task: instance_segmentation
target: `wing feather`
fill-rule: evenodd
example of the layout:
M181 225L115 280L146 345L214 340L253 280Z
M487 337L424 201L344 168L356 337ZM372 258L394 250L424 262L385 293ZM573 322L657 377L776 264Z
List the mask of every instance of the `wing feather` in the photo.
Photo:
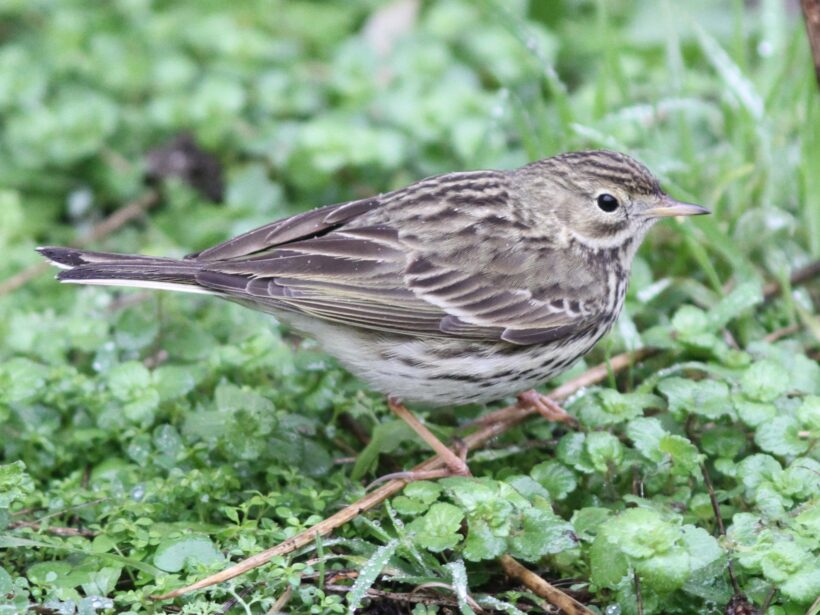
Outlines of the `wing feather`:
M591 302L575 312L566 309L561 285L550 279L549 257L535 262L514 253L499 253L496 266L476 251L476 258L465 257L463 243L450 242L454 233L483 233L479 240L511 243L508 237L499 236L510 229L498 223L515 205L508 194L503 173L479 173L483 193L474 211L463 202L464 186L471 174L458 174L454 179L443 176L437 183L426 180L402 191L375 198L340 204L301 214L249 232L192 257L204 266L196 273L198 283L265 310L287 310L353 326L400 335L435 336L530 345L568 337L588 327L596 311ZM438 221L449 206L449 227ZM429 221L417 213L429 211Z

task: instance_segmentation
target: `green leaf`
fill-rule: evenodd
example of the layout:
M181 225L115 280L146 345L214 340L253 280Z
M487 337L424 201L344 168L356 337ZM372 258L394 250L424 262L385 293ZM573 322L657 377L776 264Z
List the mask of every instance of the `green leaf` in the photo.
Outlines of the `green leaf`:
M7 572L5 568L0 567L0 595L7 595L11 593L14 588L14 581L11 577L11 575Z
M410 441L414 439L414 433L404 421L394 420L378 424L373 430L370 441L358 455L351 474L352 480L360 480L375 464L380 454L395 451L404 441Z
M202 371L195 366L171 365L162 365L153 371L152 378L161 400L163 402L177 399L186 395L192 391L202 378Z
M738 464L738 475L747 489L753 490L763 483L775 483L779 481L782 475L782 468L779 462L771 456L762 454L758 454L747 457Z
M556 448L556 456L562 462L584 472L590 473L592 470L583 460L584 452L585 434L576 432L570 432L561 437Z
M476 615L468 604L468 581L466 569L462 560L457 560L444 565L449 570L452 581L452 585L456 595L459 607L459 611L464 615Z
M558 553L574 548L576 544L572 530L572 526L555 514L541 509L532 508L521 511L512 521L512 527L509 540L510 553L514 556L529 561L536 561L545 555Z
M614 547L604 534L599 533L593 542L590 553L591 582L599 587L614 588L619 586L624 578L629 574L629 560L619 549Z
M665 553L674 546L680 535L680 530L678 525L664 520L659 513L649 509L633 508L623 512L610 523L607 528L607 535L611 543L615 542L624 553L632 558L644 559Z
M715 426L708 429L702 434L700 442L701 448L710 455L728 459L734 459L746 447L746 437L735 428L723 426Z
M494 506L499 497L497 484L493 481L477 479L470 477L449 477L441 480L441 484L448 492L451 497L464 509L468 511L475 511L488 506Z
M582 423L591 427L599 427L616 424L641 416L645 408L660 405L661 400L653 395L638 393L623 394L613 389L602 389L595 394L582 396L576 411Z
M530 476L548 491L552 499L556 501L563 500L572 492L576 489L577 483L573 472L557 461L551 460L535 465L530 472Z
M763 301L762 285L759 280L748 280L738 285L725 297L709 310L707 314L711 330L716 331L722 329L732 320L742 315Z
M792 456L801 454L807 451L810 445L808 438L800 437L801 427L796 418L789 416L777 416L758 427L755 433L755 443L763 450L781 456Z
M607 432L592 432L587 435L585 443L585 451L592 466L597 472L604 473L615 470L622 459L623 455L623 448L617 437Z
M585 507L574 512L571 521L576 535L583 540L590 541L594 539L598 534L600 528L613 513L609 509L596 507Z
M698 469L703 457L698 451L697 447L686 438L678 435L665 434L658 442L658 450L671 458L673 467L677 473L684 474L697 473Z
M626 432L627 436L633 441L635 448L643 454L648 459L658 462L662 460L663 454L660 450L660 441L666 434L659 420L654 418L639 418L632 421L627 425Z
M790 386L789 373L780 364L770 360L762 360L755 363L745 371L740 381L741 389L747 398L753 401L762 402L771 402L788 390Z
M635 561L635 568L643 582L656 592L661 593L669 593L681 587L690 575L690 556L683 548L673 548L668 551L643 560Z
M222 412L229 413L243 412L256 416L269 414L273 412L274 406L272 402L267 398L253 390L247 387L241 387L225 382L221 382L215 391L215 401L217 409Z
M23 499L26 495L33 492L35 488L33 481L26 471L26 465L21 461L16 461L9 464L4 464L0 465L0 509L9 508L15 501Z
M280 205L283 198L283 191L280 185L270 180L267 169L263 164L253 163L232 168L228 181L226 193L226 203L235 210L245 208L260 212L270 212Z
M791 385L795 390L816 395L820 395L820 363L802 354L797 353L793 353L787 356L788 363L785 363L789 372Z
M189 566L209 566L220 563L225 559L207 536L190 534L187 535L163 539L158 545L154 554L153 562L156 567L167 572L178 572Z
M739 417L743 422L752 427L756 427L769 421L777 415L777 407L772 403L764 403L746 400L741 398L734 398L734 405Z
M432 505L424 516L413 520L407 527L408 531L415 534L415 542L421 546L433 552L439 552L453 548L463 539L459 532L464 515L461 509L451 504L438 502Z
M85 594L91 596L106 596L113 592L122 573L122 568L118 567L103 567L91 573L88 580L82 584L82 588Z
M515 475L506 478L505 482L525 498L532 504L537 504L540 506L547 505L552 499L549 491L529 476L523 475Z
M85 549L75 548L65 543L57 544L48 543L41 541L21 538L0 534L0 548L12 549L13 548L19 548L53 550L65 551L82 556L86 555ZM113 553L95 553L95 558L107 561L115 562L135 569L145 573L151 576L157 576L162 573L159 569L135 558L131 558Z
M442 491L442 487L437 483L429 481L418 481L410 483L404 487L401 495L393 499L392 503L395 509L400 513L406 515L417 515L429 509L430 505L438 499Z
M806 567L810 566L813 560L812 556L806 550L791 542L780 540L772 545L761 558L760 563L763 574L771 581L778 584L783 583L793 575L800 572Z
M682 540L690 559L690 567L693 572L711 565L715 562L724 559L725 555L717 539L702 528L689 525L682 526Z
M10 404L28 401L36 398L41 395L46 383L48 374L47 367L24 358L14 358L0 364L0 400Z
M710 327L709 319L704 311L691 305L683 305L675 314L672 319L672 326L678 333L687 336L691 336L709 331Z
M360 607L361 602L379 575L387 564L397 548L400 544L399 540L394 539L377 549L364 565L359 568L359 574L350 591L347 595L347 600L349 607L349 612L353 612Z
M153 343L159 331L160 322L157 318L156 310L142 309L130 309L122 311L115 324L114 334L117 345L122 349L131 350L139 350L148 346Z
M731 416L733 408L730 400L729 389L725 383L709 379L695 381L678 377L663 379L658 385L658 389L667 399L670 411L681 417L691 414L695 414L711 419L716 419L726 415Z
M129 401L137 397L146 389L151 385L151 375L147 368L139 362L135 361L130 361L114 366L107 374L108 385L109 389L116 399L123 401Z
M507 541L506 536L497 534L495 529L491 527L487 520L480 518L470 519L467 537L465 541L463 553L465 558L471 561L479 561L497 558L505 552L507 548Z
M806 429L816 432L820 431L820 396L814 395L807 395L800 406L796 411L796 416L798 420Z
M805 564L801 569L790 576L786 581L779 585L779 589L788 597L802 604L811 604L820 594L820 564L816 561Z
M780 475L778 486L781 492L789 495L801 500L806 500L811 498L816 494L818 482L818 476L820 476L820 463L814 459L809 457L797 457L792 462Z

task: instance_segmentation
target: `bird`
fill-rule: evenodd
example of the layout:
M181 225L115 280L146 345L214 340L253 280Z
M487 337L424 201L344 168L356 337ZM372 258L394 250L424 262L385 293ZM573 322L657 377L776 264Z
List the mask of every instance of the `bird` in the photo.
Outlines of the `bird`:
M60 269L56 279L64 283L149 288L215 295L270 314L314 339L353 374L388 397L389 407L437 452L454 475L470 473L463 458L444 445L404 404L438 407L490 402L514 395L550 417L560 410L532 389L567 370L609 331L623 307L632 261L647 231L662 217L708 214L710 210L669 197L646 166L626 154L603 149L558 154L512 170L483 170L449 173L423 179L400 189L366 198L322 207L281 219L180 259L89 251L70 247L42 247L37 250Z

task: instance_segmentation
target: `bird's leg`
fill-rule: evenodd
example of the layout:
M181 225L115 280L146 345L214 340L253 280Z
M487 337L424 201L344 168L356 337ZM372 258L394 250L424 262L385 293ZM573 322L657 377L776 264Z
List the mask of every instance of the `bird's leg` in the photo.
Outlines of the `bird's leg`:
M395 397L388 396L388 405L391 411L411 427L436 453L440 457L447 467L439 470L398 472L381 477L372 483L369 487L386 480L401 479L410 481L435 479L450 476L471 476L470 470L466 463L467 448L458 440L456 444L457 453L442 443L431 431Z
M552 399L533 390L530 390L518 395L518 402L521 407L526 408L532 408L544 417L547 421L564 423L573 428L577 428L578 424L577 420Z

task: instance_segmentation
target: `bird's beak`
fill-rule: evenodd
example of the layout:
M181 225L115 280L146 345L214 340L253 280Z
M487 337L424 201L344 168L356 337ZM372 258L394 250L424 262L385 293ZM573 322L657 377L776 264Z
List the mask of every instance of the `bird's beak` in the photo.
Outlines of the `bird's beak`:
M663 217L686 216L710 214L710 210L700 206L675 200L667 195L663 195L660 205L648 209L643 212L644 216L652 218Z

